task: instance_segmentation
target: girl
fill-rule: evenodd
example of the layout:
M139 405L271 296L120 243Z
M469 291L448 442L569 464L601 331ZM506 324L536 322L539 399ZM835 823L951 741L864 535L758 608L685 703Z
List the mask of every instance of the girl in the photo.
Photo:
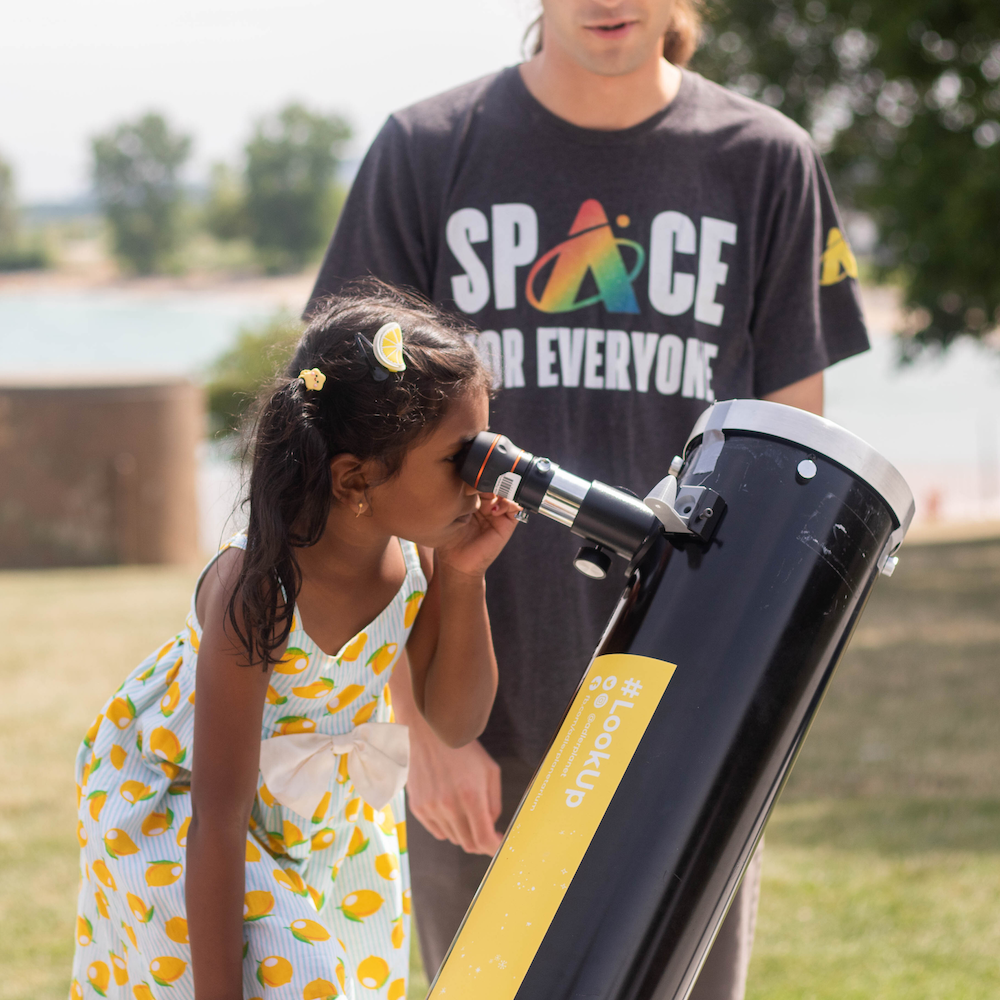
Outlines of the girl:
M408 756L406 729L392 724L388 682L396 662L408 654L415 702L442 741L457 747L475 738L484 726L495 694L496 670L485 603L484 573L514 530L516 505L490 497L484 501L459 479L456 461L466 443L487 425L489 379L463 329L430 306L374 285L367 294L330 299L310 322L287 372L260 405L253 444L247 531L229 542L199 578L186 628L134 671L94 721L77 756L83 872L71 997L163 998L303 1000L339 996L400 1000L406 995L409 895L402 791Z

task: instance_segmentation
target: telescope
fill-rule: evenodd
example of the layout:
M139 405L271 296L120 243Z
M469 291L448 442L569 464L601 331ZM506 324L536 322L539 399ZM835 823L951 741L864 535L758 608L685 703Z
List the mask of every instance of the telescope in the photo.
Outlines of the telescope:
M585 542L574 564L589 577L604 577L617 557L624 572L624 590L577 690L431 987L432 1000L683 1000L688 997L877 577L891 574L914 511L912 494L897 470L865 442L826 419L784 405L755 400L718 401L703 413L664 477L643 500L621 489L583 479L489 431L473 440L460 468L463 480L565 525Z

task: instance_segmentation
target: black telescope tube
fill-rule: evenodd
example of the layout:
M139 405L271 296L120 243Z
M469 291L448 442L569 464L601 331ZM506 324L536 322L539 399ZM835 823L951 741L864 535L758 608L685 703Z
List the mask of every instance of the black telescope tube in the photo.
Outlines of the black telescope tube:
M534 455L520 448L503 435L482 431L470 444L460 469L462 479L482 492L495 494L512 500L528 510L540 513L569 527L572 532L631 561L659 526L657 519L641 501L627 493L596 481L588 481L567 472L546 458Z
M697 423L676 471L677 490L728 501L710 542L694 533L656 531L631 564L622 596L430 991L429 1000L687 1000L815 714L879 574L892 572L896 551L914 514L912 494L897 471L864 442L821 417L758 399L717 402ZM588 534L592 521L615 522L619 493L593 483L574 519L573 531ZM510 444L487 436L475 470L492 475L490 447ZM556 470L544 496L563 491Z

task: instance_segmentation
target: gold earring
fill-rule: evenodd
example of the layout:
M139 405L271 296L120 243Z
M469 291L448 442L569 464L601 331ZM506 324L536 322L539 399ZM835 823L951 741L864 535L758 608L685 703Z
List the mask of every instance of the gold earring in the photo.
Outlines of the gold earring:
M363 511L364 505L363 501L358 504L358 511L355 516L356 518L360 517Z

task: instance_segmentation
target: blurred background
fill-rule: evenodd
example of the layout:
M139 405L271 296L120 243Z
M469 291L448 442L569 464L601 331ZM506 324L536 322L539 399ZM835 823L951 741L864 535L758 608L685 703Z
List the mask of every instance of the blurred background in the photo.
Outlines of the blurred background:
M538 11L530 0L370 0L362 6L319 0L180 0L166 7L115 0L41 0L4 9L0 34L0 624L2 628L0 726L0 1000L66 995L77 879L72 763L78 740L108 693L147 652L178 628L201 560L234 525L240 474L235 426L254 389L288 356L320 257L363 152L390 111L520 60L525 32ZM915 489L918 515L895 577L881 581L770 825L760 920L748 994L752 999L995 998L1000 989L1000 481L1000 7L992 0L722 0L709 6L704 40L692 66L721 83L782 110L809 129L825 156L859 261L873 349L827 372L828 415L890 457ZM427 988L415 958L411 998Z

